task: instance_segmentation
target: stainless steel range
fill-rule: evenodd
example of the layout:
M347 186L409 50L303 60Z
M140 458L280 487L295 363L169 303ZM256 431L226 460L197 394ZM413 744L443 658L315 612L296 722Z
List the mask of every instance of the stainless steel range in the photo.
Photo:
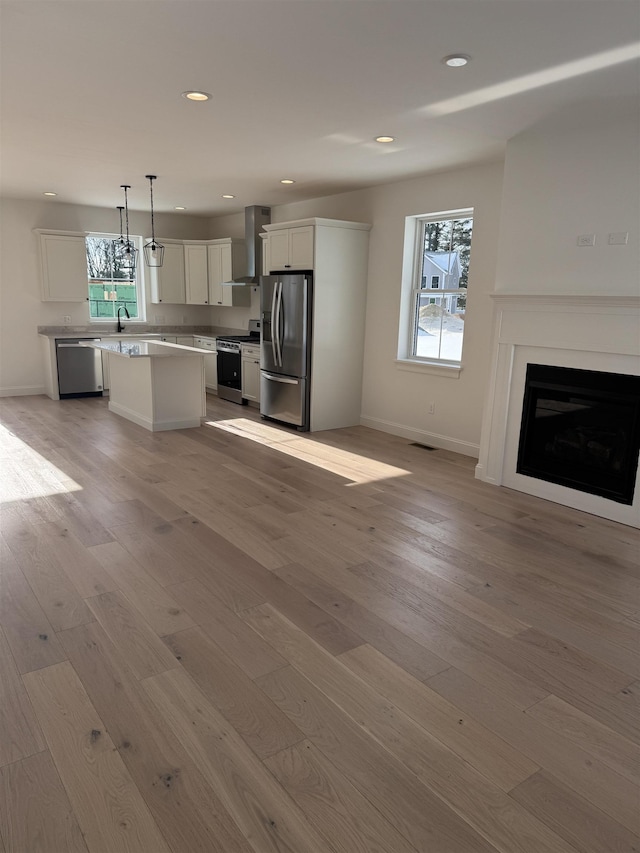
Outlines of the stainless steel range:
M218 336L216 345L217 351L217 373L218 397L240 404L246 404L242 397L242 374L241 369L242 361L241 352L242 344L251 343L260 346L260 320L249 320L249 335L226 335Z

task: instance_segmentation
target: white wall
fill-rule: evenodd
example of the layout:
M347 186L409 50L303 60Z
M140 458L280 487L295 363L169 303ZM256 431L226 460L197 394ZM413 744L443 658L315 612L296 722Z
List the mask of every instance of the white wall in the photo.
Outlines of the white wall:
M0 395L15 393L42 393L44 382L41 343L36 331L38 325L63 325L63 315L71 315L71 325L86 325L88 321L87 303L41 302L37 236L32 231L36 228L77 231L119 232L118 210L77 206L46 201L31 202L4 198L0 202ZM205 218L187 217L171 214L157 214L156 219L156 232L159 238L170 235L177 238L201 239L208 236L209 221ZM164 316L165 324L180 323L185 315L189 324L210 322L210 309L197 306L152 305L147 302L147 321L153 323L156 315ZM146 235L149 229L149 214L130 212L130 233Z
M367 312L362 410L364 423L377 428L472 455L478 452L483 401L488 377L492 310L489 296L494 287L503 163L461 169L432 176L272 208L272 223L315 217L371 222L367 303L362 309ZM467 316L462 371L458 379L402 370L396 362L398 341L404 231L406 216L474 206L475 214ZM244 227L242 215L211 220L214 236L237 236ZM251 309L217 309L217 314L234 320L234 325L245 328L249 316L259 316L259 294L254 294ZM435 402L435 414L427 414L428 402Z
M507 147L496 290L517 293L640 295L640 261L638 237L640 233L640 123L637 104L620 101L596 108L586 105L578 110L557 115L511 140ZM608 245L608 234L614 232L630 232L627 246ZM577 247L577 236L595 233L597 241L593 247Z
M372 192L371 216L374 223L370 244L363 398L363 422L410 438L472 455L478 452L484 395L489 368L492 308L489 295L494 287L502 177L502 163L467 168L407 182L377 187ZM405 221L407 216L474 207L474 228L471 252L462 369L458 379L422 372L409 372L396 362L400 316L400 289ZM435 403L435 414L428 414L429 403Z

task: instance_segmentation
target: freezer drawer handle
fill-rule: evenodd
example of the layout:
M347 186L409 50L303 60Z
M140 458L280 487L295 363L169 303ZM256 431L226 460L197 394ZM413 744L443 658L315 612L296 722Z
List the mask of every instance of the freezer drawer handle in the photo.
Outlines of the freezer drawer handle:
M298 385L299 381L296 379L288 378L274 375L269 373L263 372L262 374L266 379L284 384Z

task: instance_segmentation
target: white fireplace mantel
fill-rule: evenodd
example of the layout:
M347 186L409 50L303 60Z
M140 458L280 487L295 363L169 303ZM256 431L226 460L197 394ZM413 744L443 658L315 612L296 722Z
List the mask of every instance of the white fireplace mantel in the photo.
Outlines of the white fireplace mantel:
M625 374L640 375L640 297L602 295L597 296L494 293L492 297L495 305L492 350L492 371L483 420L479 459L475 477L487 482L508 487L625 524L640 527L640 478L637 478L633 506L627 505L517 473L516 466L527 363L533 363Z

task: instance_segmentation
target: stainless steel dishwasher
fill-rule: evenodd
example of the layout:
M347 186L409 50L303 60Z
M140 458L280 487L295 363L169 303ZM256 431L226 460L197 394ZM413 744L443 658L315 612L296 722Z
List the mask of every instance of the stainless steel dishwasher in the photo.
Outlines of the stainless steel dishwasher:
M56 339L56 350L58 374L59 395L61 399L68 398L90 396L102 396L103 388L102 356L100 351L90 347L82 346L82 342L86 341L97 342L101 338L80 338L76 339Z

